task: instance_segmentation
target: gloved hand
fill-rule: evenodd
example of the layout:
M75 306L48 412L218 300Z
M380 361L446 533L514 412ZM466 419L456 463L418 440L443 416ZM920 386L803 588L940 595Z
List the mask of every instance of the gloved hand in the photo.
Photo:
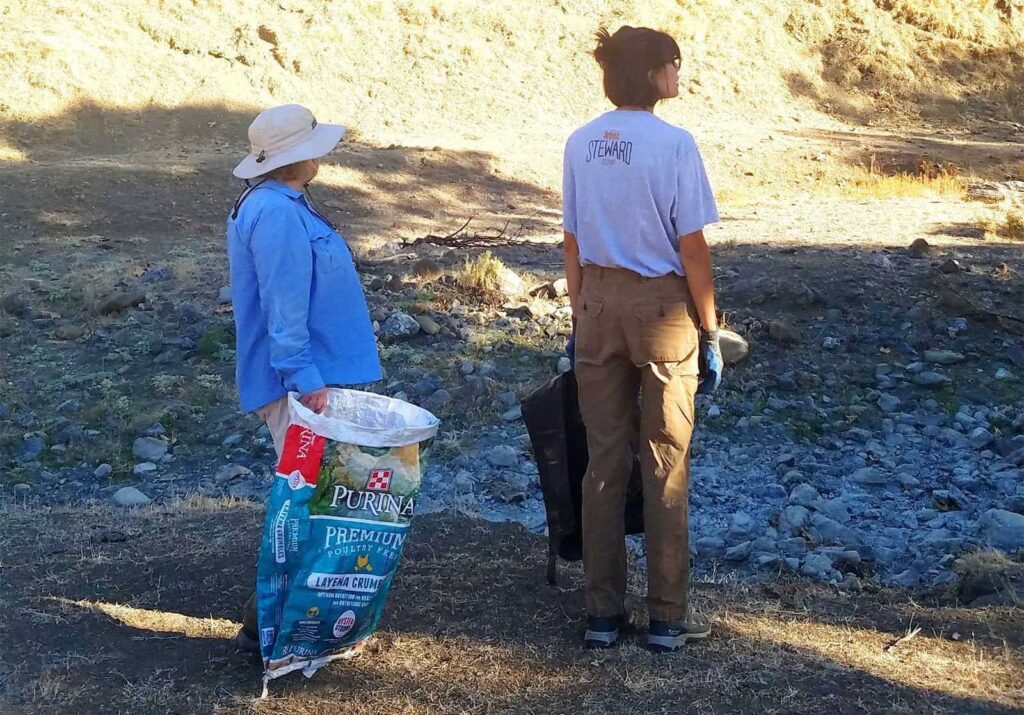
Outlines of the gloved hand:
M711 395L719 388L724 368L724 362L721 351L719 333L718 329L708 332L702 329L700 333L699 356L699 374L697 394Z

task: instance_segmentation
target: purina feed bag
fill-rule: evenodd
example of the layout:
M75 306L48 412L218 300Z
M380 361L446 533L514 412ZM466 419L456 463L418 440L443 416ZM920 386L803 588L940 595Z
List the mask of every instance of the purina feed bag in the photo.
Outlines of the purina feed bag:
M333 388L326 411L317 415L301 405L294 394L289 397L291 419L269 500L257 570L257 608L265 682L300 669L308 678L327 662L350 655L351 649L376 631L403 549L421 484L419 443L435 435L440 421L429 412L408 403L375 394Z

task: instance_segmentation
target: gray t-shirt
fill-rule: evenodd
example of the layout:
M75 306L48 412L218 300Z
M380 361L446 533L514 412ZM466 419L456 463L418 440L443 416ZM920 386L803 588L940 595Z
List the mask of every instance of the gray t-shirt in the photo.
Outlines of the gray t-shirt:
M685 274L678 251L679 238L720 220L703 162L691 134L645 111L614 110L602 115L574 132L566 143L563 168L563 228L577 239L581 265L591 264L628 269L650 278L671 273Z

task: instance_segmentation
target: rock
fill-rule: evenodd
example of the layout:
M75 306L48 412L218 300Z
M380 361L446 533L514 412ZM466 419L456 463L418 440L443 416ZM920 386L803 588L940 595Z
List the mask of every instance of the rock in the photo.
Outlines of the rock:
M434 412L439 411L446 407L453 400L451 393L444 389L439 389L424 401L423 407L429 411Z
M787 557L802 557L806 554L807 546L806 541L800 537L792 537L780 540L778 544L780 552Z
M753 539L756 528L754 520L746 513L741 511L733 514L730 521L730 525L727 531L725 539L727 544L735 545L743 541L747 541Z
M1024 369L1024 345L1018 344L1014 344L1007 350L1007 357L1012 364L1017 368Z
M742 562L748 558L752 549L752 541L745 541L735 546L728 548L724 555L725 561L736 562Z
M552 297L563 297L568 295L568 284L566 278L559 278L549 284L549 294Z
M963 268L959 261L955 259L948 259L938 266L938 272L945 274L955 274L963 271Z
M931 250L931 245L923 238L916 238L911 244L908 249L911 254L917 257L922 258L929 254Z
M78 401L74 399L68 399L60 404L56 409L57 413L68 414L78 412L80 409L80 405Z
M810 512L806 507L798 505L792 505L783 509L779 517L778 527L778 531L782 534L789 536L799 533L808 525L810 517Z
M502 420L506 422L515 422L522 419L522 410L520 405L516 405L502 413Z
M30 312L29 302L22 296L16 293L12 293L4 296L0 301L0 307L7 313L15 317L22 318L27 317Z
M65 324L57 327L54 331L54 338L63 341L74 341L80 339L85 333L84 329L75 325Z
M489 450L484 456L487 462L496 467L511 467L517 464L521 458L521 452L515 448L505 445L497 445Z
M107 463L103 463L96 467L93 473L95 477L100 479L104 479L108 477L112 474L113 470L112 466Z
M835 350L839 348L842 342L837 338L830 336L826 336L822 342L822 348L826 350Z
M932 504L934 508L941 512L959 511L962 507L958 500L947 490L934 490L932 493Z
M563 356L558 359L556 369L559 374L563 374L569 372L573 367L571 360L567 356Z
M232 290L230 285L226 285L228 286L224 286L219 290L217 299L219 304L230 304L232 301Z
M413 263L410 273L412 277L419 281L434 281L441 277L444 273L442 267L435 261L429 258L422 258Z
M460 372L463 376L467 376L471 375L475 371L476 367L474 363L470 360L464 359L460 361L459 368Z
M699 555L704 558L722 558L726 553L726 548L725 541L719 537L708 536L699 538L695 543L696 548Z
M152 462L143 462L134 466L133 473L136 476L141 476L157 471L157 465Z
M796 505L811 508L821 500L821 496L817 490L810 484L803 483L796 486L789 495L788 503L792 505Z
M923 371L914 376L912 380L915 384L926 387L937 388L946 385L952 381L949 377L940 373L932 371Z
M41 436L35 435L31 435L24 439L17 456L18 461L23 463L30 462L36 459L45 448L45 441Z
M811 525L808 531L817 541L823 544L828 544L845 545L851 541L853 534L851 530L837 521L821 514L814 514L811 518Z
M426 334L432 336L438 334L441 330L441 326L428 315L418 315L413 318L419 325L421 330Z
M122 311L130 307L136 306L146 301L146 291L137 289L135 290L114 293L100 303L97 309L100 314L106 315Z
M966 359L963 354L947 350L926 350L923 355L925 361L935 364L946 366L958 364L962 362Z
M720 339L720 345L724 362L728 365L739 363L748 357L750 353L750 346L746 339L737 333L733 331L725 329L720 329L719 333Z
M170 349L160 353L154 358L153 363L156 365L165 365L174 364L180 361L181 356L178 350L174 349Z
M850 478L853 482L870 486L883 486L888 483L888 479L879 471L871 467L864 467L854 472Z
M419 322L411 316L402 312L395 312L386 319L381 326L380 334L382 339L389 340L397 340L411 337L419 333L421 329Z
M883 394L878 399L877 403L880 409L887 414L898 412L901 405L901 400L896 396L888 394Z
M15 496L24 498L28 496L29 493L31 493L32 489L31 485L24 483L18 483L13 485L12 490Z
M168 443L162 440L152 437L138 437L133 444L133 454L136 458L144 461L153 462L157 461L167 454L169 447Z
M718 405L711 405L708 410L707 415L710 418L716 418L721 416L721 410Z
M1001 509L990 509L984 513L979 521L979 531L986 543L990 546L1012 554L1024 548L1024 515Z
M148 268L138 279L139 283L154 283L171 279L173 278L173 273L171 268L166 266Z
M983 427L978 427L971 432L969 437L971 446L974 448L979 450L988 447L995 439L993 434Z
M144 434L149 437L158 437L166 434L166 429L161 423L157 422L148 427L145 431Z
M237 446L242 443L243 437L240 433L232 433L225 437L221 444L225 447L233 447Z
M769 334L772 339L782 343L794 343L799 341L802 337L800 332L794 325L782 320L774 320L769 323Z
M834 570L832 561L824 554L813 553L806 556L799 572L808 577L822 581L826 581L834 578L838 578L838 573Z
M889 579L889 583L896 586L911 588L918 586L922 580L920 574L915 568L911 567L902 571Z
M127 486L116 491L112 498L115 503L124 507L138 507L150 504L152 501L148 496L135 487Z
M253 476L253 472L249 469L239 464L228 464L219 468L215 475L215 481L221 485L230 481L241 477L245 478Z
M817 504L817 510L822 514L840 523L847 523L850 519L849 508L846 502L841 498L832 498L834 499L824 500Z
M999 367L994 374L994 378L997 380L1002 381L1012 380L1014 376L1010 371L1005 368Z

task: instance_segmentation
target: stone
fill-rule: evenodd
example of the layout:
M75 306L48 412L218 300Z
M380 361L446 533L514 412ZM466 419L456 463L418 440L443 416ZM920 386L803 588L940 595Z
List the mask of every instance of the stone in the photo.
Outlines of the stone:
M34 461L45 448L45 440L40 436L36 435L32 435L25 438L18 453L18 461L23 463Z
M29 302L20 294L12 293L4 296L0 301L0 307L2 307L3 311L15 317L22 318L27 317L30 312Z
M476 368L475 364L470 360L464 359L460 361L459 366L460 373L464 376L472 375Z
M883 394L878 399L877 403L880 409L887 414L898 412L901 406L901 401L898 397L888 394Z
M733 331L725 329L720 329L719 334L721 351L724 362L728 365L736 364L746 359L750 353L750 347L748 342L744 337Z
M887 485L888 481L884 474L871 467L864 467L854 472L850 478L853 482L871 486L882 486Z
M409 315L402 312L394 312L382 323L380 333L382 339L394 341L414 336L420 332L421 328L419 322Z
M802 537L791 537L780 540L778 544L779 549L783 556L790 557L802 557L806 554L807 548L807 543Z
M756 529L755 522L749 514L741 511L733 514L730 521L730 525L726 534L726 544L735 545L743 541L747 541L752 539Z
M80 409L80 405L78 401L74 399L69 399L61 403L56 409L57 412L65 414L78 412Z
M505 445L497 445L489 450L484 456L487 462L496 467L510 467L515 465L521 460L521 452L515 448Z
M808 525L810 517L810 512L806 507L798 505L791 505L782 510L779 517L778 526L778 531L782 534L789 536L799 533Z
M440 411L452 402L452 396L450 392L444 389L439 389L424 401L423 407L431 412Z
M146 301L146 291L139 289L124 291L115 293L108 297L99 304L97 310L101 315L106 315L122 311L130 307L136 306Z
M966 359L963 354L947 350L926 350L923 355L925 361L935 364L946 366L962 363Z
M962 507L958 500L947 490L934 490L932 493L932 504L934 508L940 512L959 511Z
M789 504L811 508L821 500L821 496L817 490L810 484L803 483L797 485L791 492L788 500Z
M556 369L559 374L563 374L569 372L573 367L571 360L567 356L563 356L558 359Z
M138 437L133 444L133 455L138 459L143 461L154 462L160 459L167 454L169 447L168 443L154 437Z
M24 498L28 496L29 493L31 493L32 489L31 485L24 483L18 483L13 485L12 490L15 496Z
M741 562L746 560L750 555L752 548L752 541L746 541L727 549L724 555L724 560L732 562Z
M215 475L215 481L220 484L223 484L238 478L245 478L253 476L253 472L242 465L232 463L224 465L218 469Z
M230 285L226 285L221 288L218 293L218 303L223 305L232 303L232 290Z
M429 258L423 258L414 262L411 268L410 274L415 280L428 282L434 281L441 277L444 273L442 267L435 261Z
M959 261L955 259L946 259L938 268L938 272L945 274L953 274L961 272L963 268Z
M784 320L772 320L769 324L769 334L772 339L782 343L793 343L797 342L802 338L801 333L796 327Z
M933 371L923 371L913 376L912 381L916 384L924 387L937 388L945 385L951 382L951 379L946 375Z
M441 327L434 319L427 315L418 315L413 318L419 324L421 331L430 336L436 335L441 331Z
M225 447L233 447L237 446L242 443L243 437L240 433L232 433L225 437L221 444Z
M988 447L995 439L993 434L983 427L978 427L972 431L969 436L970 443L973 448L979 450Z
M1012 364L1017 368L1024 369L1024 345L1017 343L1019 344L1013 344L1007 351L1007 357Z
M112 466L107 463L102 463L96 467L93 473L95 477L100 479L104 479L108 477L112 474L113 470Z
M57 327L54 331L54 338L63 341L74 341L80 339L85 333L84 329L75 325L65 324Z
M847 523L850 519L848 503L841 498L834 498L832 499L824 500L817 505L817 510L822 514L840 523Z
M515 422L522 419L522 409L520 405L516 405L502 413L501 417L504 422Z
M118 490L114 493L112 498L115 503L124 507L139 507L148 505L152 502L151 498L136 488L129 485Z
M157 471L157 465L152 462L143 462L134 466L133 473L136 476L141 476Z
M1005 381L1012 380L1014 376L1010 371L1005 368L1001 367L996 370L994 374L994 379L1001 381Z
M929 254L931 250L931 245L923 238L917 238L909 246L908 251L913 255L919 258L922 258Z
M814 514L811 518L811 525L808 531L816 540L823 544L829 544L844 545L848 543L852 540L852 533L850 529L837 521L821 514Z
M838 575L834 570L832 561L824 554L813 553L806 556L800 569L800 573L808 577L823 581L829 580Z
M724 556L727 550L724 539L718 537L706 536L696 540L695 545L699 556L706 558L720 558Z
M1024 549L1024 515L1006 510L1000 509L990 509L984 513L979 521L979 530L982 537L989 546L999 549L1011 554Z

